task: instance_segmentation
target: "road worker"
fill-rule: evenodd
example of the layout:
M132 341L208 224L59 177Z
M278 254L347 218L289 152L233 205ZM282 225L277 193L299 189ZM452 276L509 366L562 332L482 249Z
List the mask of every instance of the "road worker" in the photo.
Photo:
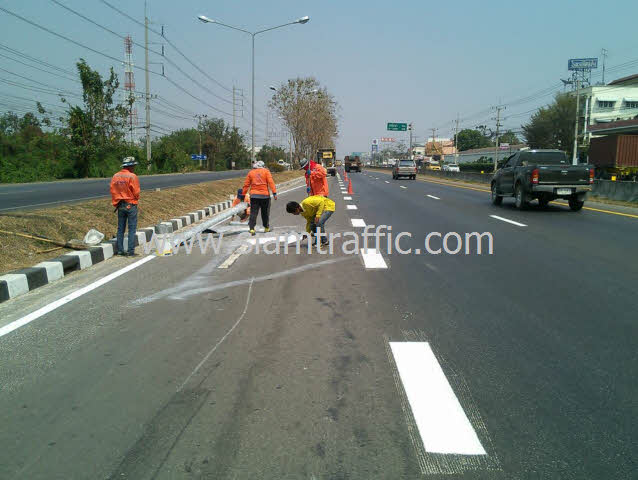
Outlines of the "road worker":
M239 188L237 194L237 195L233 202L232 206L234 207L238 205L239 203L244 202L250 204L250 194L243 195L242 192L243 189ZM250 206L244 212L237 214L241 222L247 221L250 214Z
M303 216L306 220L306 231L314 236L319 233L325 233L325 223L331 217L335 210L335 202L327 197L318 195L309 196L300 203L292 201L287 203L286 207L286 211L291 214ZM322 245L328 243L328 239L322 235L321 242Z
M300 162L300 168L305 171L305 177L307 186L306 191L307 195L314 195L312 187L311 178L312 173L320 164L311 160L304 158Z
M270 172L265 166L263 161L257 161L246 177L242 191L242 195L246 195L250 190L250 205L249 228L250 234L254 236L257 217L260 210L263 225L266 233L270 231L269 222L270 196L270 192L272 192L273 198L277 201L277 196L276 187Z
M135 236L137 224L138 204L140 193L139 179L134 172L135 167L137 163L134 157L125 157L122 164L122 169L113 176L110 185L110 191L112 199L112 203L118 215L117 246L117 255L127 255L131 257L136 256L134 251L135 247ZM124 252L123 240L127 224L128 222L128 252Z

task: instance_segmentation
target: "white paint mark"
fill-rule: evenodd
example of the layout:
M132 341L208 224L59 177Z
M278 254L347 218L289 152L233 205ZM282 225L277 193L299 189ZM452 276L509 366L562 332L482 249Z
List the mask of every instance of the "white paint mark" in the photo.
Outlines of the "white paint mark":
M389 184L390 182L386 180L385 183Z
M350 196L345 196L344 195L343 200L352 200L352 197Z
M468 455L487 455L465 413L444 374L428 342L389 342L397 368L426 452L434 453Z
M383 257L379 251L375 249L360 249L360 253L364 263L365 269L388 269L387 265Z
M247 311L249 304L251 296L252 288L254 281L254 276L250 281L246 300L244 308L242 313L238 319L235 323L230 329L215 345L200 362L186 379L177 390L178 392L182 390L189 380L192 378L208 359L225 340L234 330L239 324L244 317Z
M440 200L440 198L432 195L430 195L428 193L427 197L437 200Z
M87 293L98 288L103 285L136 268L157 257L150 255L122 269L112 273L89 285L73 292L35 311L23 317L0 328L0 337L1 337L21 327L62 306Z
M357 210L357 207L358 206L349 204L346 206L347 210Z
M243 245L236 249L222 264L217 267L220 269L227 269L234 264L234 263L241 255L245 253L248 249L247 245Z
M351 219L351 223L353 227L365 227L366 225L365 221L362 219Z
M407 188L406 186L400 186L400 188L404 189L408 189Z
M524 224L511 220L498 216L494 215L491 215L489 216L493 218L504 222L506 222L517 226L524 227L528 225Z

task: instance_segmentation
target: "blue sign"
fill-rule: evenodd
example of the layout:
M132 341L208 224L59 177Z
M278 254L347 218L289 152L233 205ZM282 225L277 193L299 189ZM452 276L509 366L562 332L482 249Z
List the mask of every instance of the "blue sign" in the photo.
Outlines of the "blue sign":
M191 154L191 159L194 160L207 160L207 155L205 154L200 155L198 154Z
M374 153L378 152L378 146L377 144L373 144L372 147L372 153Z
M598 58L582 58L578 59L568 59L568 70L572 71L575 70L588 70L597 68Z

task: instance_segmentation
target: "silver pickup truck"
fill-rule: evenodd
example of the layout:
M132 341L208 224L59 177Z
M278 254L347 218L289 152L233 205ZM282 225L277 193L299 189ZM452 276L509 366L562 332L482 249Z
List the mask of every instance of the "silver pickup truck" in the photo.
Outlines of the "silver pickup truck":
M392 178L396 180L402 177L407 177L415 181L417 172L417 168L414 161L410 160L397 160L393 168L392 173Z

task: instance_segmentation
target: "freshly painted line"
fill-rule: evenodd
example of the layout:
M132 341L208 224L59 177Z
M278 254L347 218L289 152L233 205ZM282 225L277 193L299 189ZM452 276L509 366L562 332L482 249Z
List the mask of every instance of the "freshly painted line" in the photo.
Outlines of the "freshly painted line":
M489 216L493 218L502 221L518 226L522 227L526 227L528 225L511 220L499 216L493 215L491 215Z
M248 249L247 245L242 245L233 252L222 264L217 267L220 269L227 269L234 264L235 261L244 253L249 250Z
M365 221L362 219L351 219L351 223L353 227L365 227L366 225Z
M404 189L408 189L407 188L406 186L400 186L400 188Z
M352 205L350 204L346 206L347 210L357 210L357 206L356 205Z
M440 198L432 195L430 195L428 193L427 197L437 200L440 200Z
M352 200L352 197L350 196L345 196L344 195L343 200Z
M150 255L122 269L112 273L89 285L79 289L29 314L0 328L0 337L1 337L25 325L58 308L89 292L98 288L103 285L136 268L157 257L154 255Z
M379 251L375 249L360 249L360 253L364 263L365 269L388 269L387 265L383 257Z
M385 183L389 184L390 182L386 180Z
M184 381L181 385L177 390L178 392L181 391L188 382L197 372L203 365L208 359L225 340L234 330L245 316L249 305L251 296L252 288L254 281L254 276L250 281L246 301L245 306L242 313L238 319L235 323L230 329L214 346L201 361Z
M487 455L437 360L427 342L389 342L397 368L426 452L433 453L467 455Z

